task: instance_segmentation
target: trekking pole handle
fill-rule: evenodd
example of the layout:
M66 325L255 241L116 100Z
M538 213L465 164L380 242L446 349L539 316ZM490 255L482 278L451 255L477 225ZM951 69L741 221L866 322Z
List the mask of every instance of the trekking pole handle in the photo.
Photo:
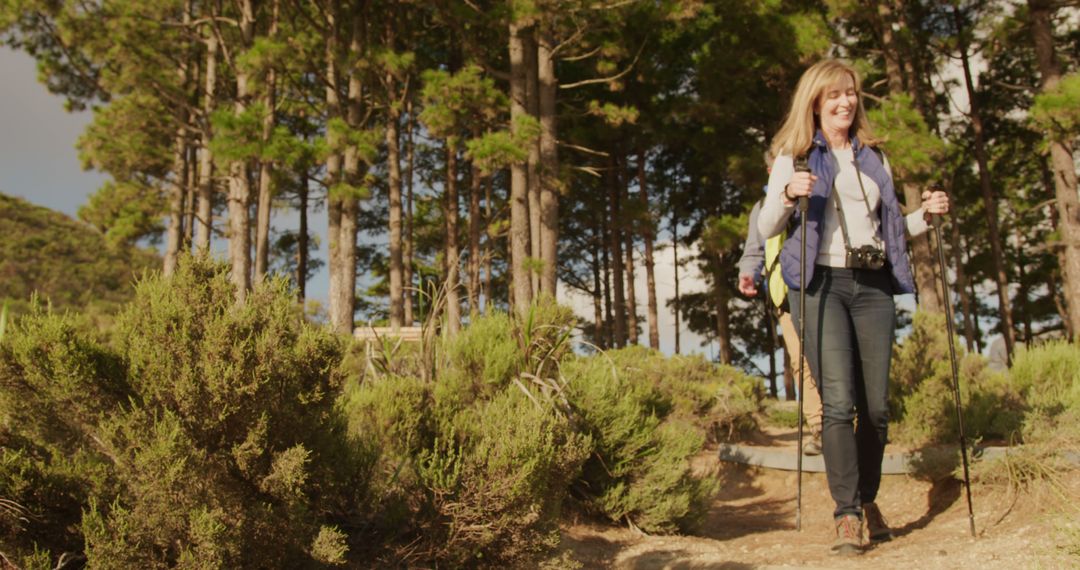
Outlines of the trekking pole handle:
M930 219L930 226L934 228L940 228L942 225L942 214L931 214ZM933 183L927 188L931 193L936 192L945 192L944 187L937 183Z
M794 170L796 173L801 172L811 172L807 160L805 156L799 156L794 161ZM800 196L798 199L798 207L801 212L805 213L808 211L809 203L807 196Z

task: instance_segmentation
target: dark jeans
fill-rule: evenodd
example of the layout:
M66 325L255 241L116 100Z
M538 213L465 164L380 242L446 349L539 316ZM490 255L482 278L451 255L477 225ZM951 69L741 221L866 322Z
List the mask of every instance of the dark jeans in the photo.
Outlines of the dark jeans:
M823 403L822 447L830 491L836 505L834 515L855 514L861 517L861 504L875 501L881 479L881 465L887 437L888 411L888 381L896 317L891 277L887 269L877 271L816 266L813 278L806 289L806 355L820 391ZM796 326L800 323L798 291L791 290L789 300Z

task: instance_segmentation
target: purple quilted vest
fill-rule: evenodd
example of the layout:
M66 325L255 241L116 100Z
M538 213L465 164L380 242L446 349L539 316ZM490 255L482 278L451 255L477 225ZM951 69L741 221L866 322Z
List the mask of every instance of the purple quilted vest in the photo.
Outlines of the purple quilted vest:
M905 221L896 195L893 182L877 153L870 148L861 145L856 137L852 137L851 142L859 170L877 184L881 193L879 236L883 242L896 294L913 293L915 289L907 249ZM807 158L811 170L818 178L809 199L809 209L806 216L807 242L806 284L810 283L813 277L820 240L820 231L836 175L828 146L822 134L819 130L815 136ZM792 224L780 254L782 275L789 288L797 291L800 285L799 264L801 248L799 225L803 222L801 212L797 209L792 215Z

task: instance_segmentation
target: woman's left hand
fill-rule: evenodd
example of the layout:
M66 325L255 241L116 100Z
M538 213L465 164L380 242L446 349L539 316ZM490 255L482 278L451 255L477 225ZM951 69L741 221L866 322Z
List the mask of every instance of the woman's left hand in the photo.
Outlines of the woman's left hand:
M927 216L944 214L948 213L950 206L948 196L944 191L931 191L927 190L922 193L922 208Z

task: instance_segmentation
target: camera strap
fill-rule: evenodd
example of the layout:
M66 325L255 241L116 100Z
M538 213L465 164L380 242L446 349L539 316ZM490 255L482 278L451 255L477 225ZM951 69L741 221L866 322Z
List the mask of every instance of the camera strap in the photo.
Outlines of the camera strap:
M852 245L848 233L845 215L838 196L838 190L834 179L833 189L830 198L833 202L836 209L843 238L846 249L852 249ZM856 173L856 177L871 224L874 225L874 216L869 204L868 197L861 176L861 172L858 166L857 159L853 159L853 164ZM874 242L880 246L881 240L877 234L877 227L873 233ZM855 151L853 149L853 156Z

